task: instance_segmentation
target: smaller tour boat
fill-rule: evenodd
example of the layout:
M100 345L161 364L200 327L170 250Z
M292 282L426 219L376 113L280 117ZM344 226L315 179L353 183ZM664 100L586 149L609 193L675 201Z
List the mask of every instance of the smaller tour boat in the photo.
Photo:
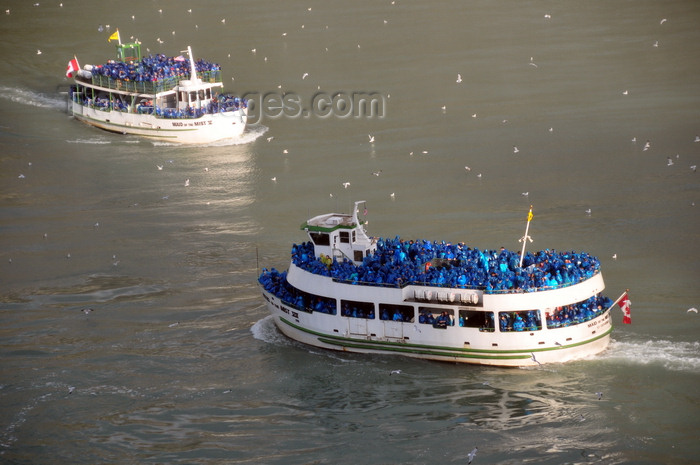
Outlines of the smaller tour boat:
M66 77L73 77L75 82L70 91L71 110L74 117L83 122L108 131L126 134L131 134L180 143L207 143L240 136L246 128L247 108L245 100L224 93L220 66L200 59L195 61L190 45L183 53L188 56L167 57L161 54L142 58L140 42L121 43L117 31L113 37L120 41L117 47L117 58L101 65L85 65L81 70L76 57L68 63Z
M333 213L316 216L302 224L301 229L307 233L309 241L292 246L290 268L285 272L263 269L259 277L263 296L278 328L290 338L316 347L363 353L399 354L421 359L501 366L527 366L581 359L601 352L608 346L613 325L610 310L616 303L601 294L605 287L598 259L584 252L559 252L548 249L534 253L525 251L532 211L528 216L522 251L480 250L461 243L369 237L358 215L363 202L356 202L352 214Z

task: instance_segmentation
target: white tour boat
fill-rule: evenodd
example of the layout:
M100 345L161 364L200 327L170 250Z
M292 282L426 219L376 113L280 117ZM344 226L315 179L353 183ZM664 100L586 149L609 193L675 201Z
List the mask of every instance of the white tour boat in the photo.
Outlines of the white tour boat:
M195 61L190 46L187 47L186 56L168 57L161 55L142 57L140 42L124 43L119 42L117 49L117 60L112 60L102 65L85 65L81 70L76 58L69 62L66 75L74 78L75 82L70 91L71 110L74 117L83 122L111 132L138 135L161 140L182 143L207 143L239 136L245 131L247 116L247 106L244 100L224 94L221 71L218 65L200 59Z
M263 296L278 328L290 338L317 347L363 353L399 354L422 359L502 366L524 366L580 359L601 352L608 346L612 327L610 309L627 294L614 303L601 295L604 285L598 259L585 253L545 251L524 254L532 212L528 216L522 252L511 252L505 249L484 251L459 244L421 240L385 239L369 237L358 214L362 202L356 202L352 214L329 213L311 218L301 226L311 241L293 246L289 271L263 270L259 278Z

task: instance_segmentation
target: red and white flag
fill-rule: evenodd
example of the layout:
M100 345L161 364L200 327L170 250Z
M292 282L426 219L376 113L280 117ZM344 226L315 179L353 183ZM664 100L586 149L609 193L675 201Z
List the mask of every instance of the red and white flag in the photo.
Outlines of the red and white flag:
M628 297L628 295L626 291L620 299L619 299L618 303L623 313L623 324L631 324L631 303Z
M71 78L72 78L75 72L77 72L80 68L76 57L68 62L68 64L66 68L66 77Z

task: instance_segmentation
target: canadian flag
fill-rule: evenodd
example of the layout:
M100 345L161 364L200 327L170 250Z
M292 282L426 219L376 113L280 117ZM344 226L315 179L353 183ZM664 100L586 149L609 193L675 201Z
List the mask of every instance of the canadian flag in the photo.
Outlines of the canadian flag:
M78 62L76 57L68 62L68 64L66 68L66 77L71 78L73 77L74 73L80 69Z
M631 324L631 303L628 297L628 295L626 291L620 299L619 298L618 304L621 309L623 313L623 324Z

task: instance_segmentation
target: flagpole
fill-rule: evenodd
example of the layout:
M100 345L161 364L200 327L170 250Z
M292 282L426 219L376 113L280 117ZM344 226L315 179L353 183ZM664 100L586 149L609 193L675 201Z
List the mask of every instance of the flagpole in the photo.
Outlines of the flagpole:
M523 245L520 258L519 267L522 268L522 264L524 259L525 253L526 243L528 239L532 243L532 239L528 236L530 222L533 216L532 211L532 204L531 206L528 215L525 233L525 235L519 240L523 242Z
M628 294L629 290L630 289L626 289L620 296L617 300L612 303L606 310L607 311L611 309L616 305Z

